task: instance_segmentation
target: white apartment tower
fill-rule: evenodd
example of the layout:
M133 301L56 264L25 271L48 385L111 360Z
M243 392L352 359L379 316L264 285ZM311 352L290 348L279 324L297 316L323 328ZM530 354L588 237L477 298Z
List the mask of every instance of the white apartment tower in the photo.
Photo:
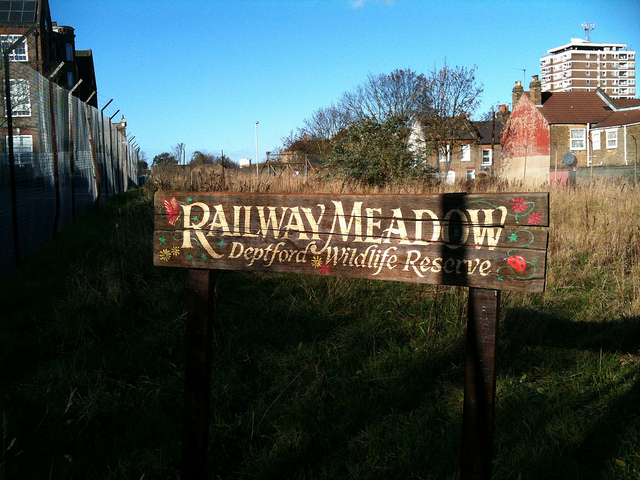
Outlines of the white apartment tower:
M587 40L572 38L570 43L548 50L547 55L541 58L541 73L542 91L557 92L585 92L594 91L599 87L612 98L635 98L636 92L636 74L635 52L628 49L626 44L616 43L597 43L589 41L587 31Z

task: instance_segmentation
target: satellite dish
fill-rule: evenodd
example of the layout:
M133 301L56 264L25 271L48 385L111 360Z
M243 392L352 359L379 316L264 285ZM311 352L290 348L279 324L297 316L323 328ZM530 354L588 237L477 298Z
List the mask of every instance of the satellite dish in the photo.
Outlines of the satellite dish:
M573 166L578 163L577 162L577 158L574 154L570 152L566 152L562 157L562 161L565 165L569 166Z

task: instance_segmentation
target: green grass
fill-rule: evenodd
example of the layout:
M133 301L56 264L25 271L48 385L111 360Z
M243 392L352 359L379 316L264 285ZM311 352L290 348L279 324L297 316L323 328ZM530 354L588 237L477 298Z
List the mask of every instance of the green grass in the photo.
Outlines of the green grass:
M220 479L458 479L464 373L465 288L294 275L223 272L219 279L219 313L215 328L210 436L210 469ZM3 419L0 479L179 479L183 379L186 270L152 267L152 211L148 197L139 189L108 201L64 231L55 243L46 247L18 273L0 280L0 410ZM638 304L637 282L597 264L582 249L572 253L551 245L552 255L575 255L566 261L550 261L549 282L546 294L503 294L498 360L499 365L494 450L494 479L640 479L640 319L632 306Z

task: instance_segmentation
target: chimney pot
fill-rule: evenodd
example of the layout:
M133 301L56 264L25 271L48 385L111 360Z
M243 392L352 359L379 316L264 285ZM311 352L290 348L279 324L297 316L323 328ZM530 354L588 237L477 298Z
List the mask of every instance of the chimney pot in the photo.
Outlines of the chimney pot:
M521 84L521 81L515 81L515 86L512 91L512 110L516 108L515 107L518 101L521 97L524 92L524 90Z
M542 106L541 95L541 83L539 79L538 75L533 75L532 80L530 84L530 91L529 95L531 100L536 106Z

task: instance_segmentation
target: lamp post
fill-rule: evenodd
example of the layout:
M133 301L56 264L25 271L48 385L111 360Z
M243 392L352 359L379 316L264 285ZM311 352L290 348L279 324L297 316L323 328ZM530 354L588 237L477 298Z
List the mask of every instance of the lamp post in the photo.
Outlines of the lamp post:
M256 173L258 177L259 175L258 156L258 126L259 122L257 120L255 123L255 150L256 156L255 154L256 162Z

